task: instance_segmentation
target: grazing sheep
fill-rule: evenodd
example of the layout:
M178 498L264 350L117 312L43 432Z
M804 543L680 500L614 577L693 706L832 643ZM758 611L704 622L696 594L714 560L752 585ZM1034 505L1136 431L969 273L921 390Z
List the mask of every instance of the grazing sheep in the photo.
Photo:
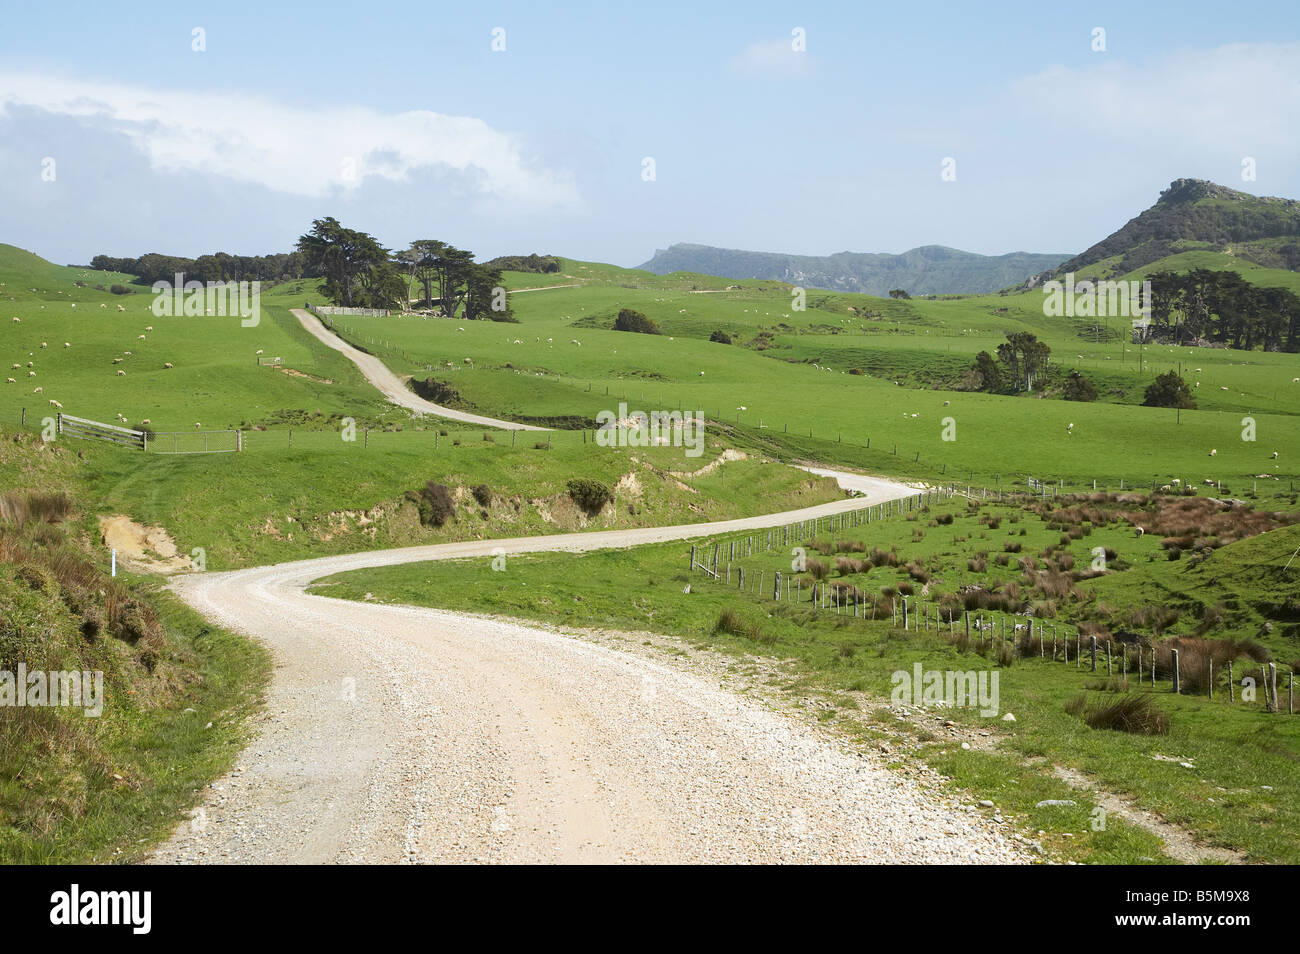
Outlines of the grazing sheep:
M43 387L37 386L39 387L34 388L33 393L37 394L42 393L43 393Z
M1209 456L1213 457L1217 456L1217 449L1212 449L1209 454Z
M1279 457L1279 453L1276 451L1274 451L1271 456L1271 459L1276 459Z
M63 405L58 401L51 398L49 402L50 405L59 409L62 409Z
M125 376L126 372L123 370L118 370L116 373L117 376Z
M1145 531L1143 527L1137 526L1135 532L1135 536L1139 537L1143 536Z
M36 376L36 372L34 371L28 371L29 377L34 377Z
M149 425L151 424L151 420L149 419L145 419L141 421L141 425Z
M119 304L116 309L120 312L124 312L125 310L124 306Z
M145 330L147 331L145 332L151 332L154 330L152 326L147 326Z
M15 323L20 323L21 319L19 317L15 316L10 320Z
M71 346L70 342L64 342L64 347L66 348L70 348Z
M76 307L76 303L75 302L71 304L71 307L74 308Z
M123 354L125 356L131 356L133 352L128 351L124 351Z
M259 349L256 351L256 355L261 356L259 355L263 355L263 349Z
M463 360L463 364L469 365L472 364L472 359L466 356Z
M102 309L106 308L106 304L100 302L99 307Z
M121 363L123 359L119 357L120 358L114 358L112 362L114 364L119 364Z
M13 363L12 365L12 369L16 370L21 368L19 363Z
M15 379L13 377L9 377L8 379L7 377L7 383L17 383Z
M170 362L165 362L164 365L164 369L172 369L174 365Z
M48 343L43 341L40 345L41 350L42 349L46 349L48 347Z
M202 426L200 422L195 422L195 428L198 429Z
M1067 432L1068 434L1072 433L1074 427L1074 423L1072 422L1067 425Z
M138 336L138 340L146 340L146 335L142 334Z

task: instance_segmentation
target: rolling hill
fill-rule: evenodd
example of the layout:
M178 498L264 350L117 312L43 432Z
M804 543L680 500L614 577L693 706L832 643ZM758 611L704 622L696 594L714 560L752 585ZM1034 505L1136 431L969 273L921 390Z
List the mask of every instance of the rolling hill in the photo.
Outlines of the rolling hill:
M986 256L941 246L922 246L900 254L843 252L828 256L808 256L727 249L701 245L680 243L659 251L639 269L663 275L681 271L716 275L736 279L773 279L813 288L884 296L892 289L902 288L912 295L992 292L1021 282L1028 276L1057 266L1065 255L1016 252L1000 256Z

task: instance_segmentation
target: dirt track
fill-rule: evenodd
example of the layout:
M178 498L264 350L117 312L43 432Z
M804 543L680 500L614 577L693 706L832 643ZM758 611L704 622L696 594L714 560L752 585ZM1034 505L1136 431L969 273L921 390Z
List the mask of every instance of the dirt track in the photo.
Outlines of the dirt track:
M303 593L309 581L340 570L402 562L542 550L586 550L766 527L861 506L860 498L789 513L712 524L473 542L350 555L233 572L188 575L172 583L190 605L221 623L254 635L272 648L278 661L265 715L237 771L207 791L201 825L184 824L154 856L156 862L582 862L837 861L997 863L1029 860L987 821L884 767L883 757L849 750L823 731L720 686L717 674L628 645L624 649L535 627L436 610L340 601ZM853 482L882 500L911 490L857 476Z
M417 412L477 425L512 430L538 431L550 429L492 418L457 410L430 402L413 393L379 358L361 351L344 341L325 327L315 315L303 309L290 309L292 313L307 331L329 347L340 352L355 364L370 383L393 403Z

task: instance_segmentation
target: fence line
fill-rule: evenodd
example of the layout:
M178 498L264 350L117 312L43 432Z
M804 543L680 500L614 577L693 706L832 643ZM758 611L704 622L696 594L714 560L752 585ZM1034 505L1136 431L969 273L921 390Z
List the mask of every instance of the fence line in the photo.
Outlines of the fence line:
M1145 648L1141 641L1086 635L1074 624L1049 621L1024 613L979 610L927 601L914 595L875 596L845 580L812 580L807 586L801 577L772 570L770 589L764 585L768 569L750 570L737 560L803 542L824 532L833 533L928 507L931 503L963 495L958 487L948 486L838 514L790 524L753 534L724 537L707 545L691 544L689 570L706 573L712 582L762 601L785 602L864 621L882 619L905 632L936 632L961 645L990 653L996 667L1013 658L1033 658L1062 663L1089 674L1127 680L1136 673L1139 686L1167 680L1173 694L1188 695L1189 674L1199 684L1202 674L1187 669L1178 649L1154 644ZM1236 683L1231 660L1227 668L1228 703L1236 702L1237 686L1263 691L1263 708L1265 712L1295 714L1294 671L1285 671L1285 687L1279 690L1277 663L1257 664L1258 677L1244 673ZM1204 691L1209 700L1215 699L1214 662L1208 656L1196 662L1209 666ZM1286 704L1279 701L1282 690L1288 695Z
M391 316L391 311L384 309L374 309L354 307L334 306L316 306L307 301L304 306L314 314L323 315L343 315L352 316L385 317Z

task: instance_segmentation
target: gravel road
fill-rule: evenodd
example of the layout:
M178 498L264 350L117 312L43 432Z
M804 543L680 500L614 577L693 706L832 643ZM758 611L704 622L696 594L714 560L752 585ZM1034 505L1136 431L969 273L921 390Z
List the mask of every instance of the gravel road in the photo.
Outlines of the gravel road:
M186 601L217 622L253 635L272 648L277 662L266 710L235 772L210 786L197 821L184 823L151 859L156 863L683 862L844 862L1011 863L1032 858L987 818L958 808L954 800L884 767L884 755L852 749L828 731L722 686L717 672L683 659L513 623L430 609L340 601L304 593L310 581L341 570L411 561L542 550L577 551L768 527L863 505L861 497L788 513L709 524L461 543L332 557L227 573L191 574L172 583ZM910 488L873 480L870 495L881 500L911 492Z
M457 410L430 402L413 393L381 360L352 346L327 329L315 315L304 309L290 309L292 313L307 331L329 347L339 352L356 364L368 381L393 403L417 412L473 424L511 430L538 431L550 429L492 418Z

